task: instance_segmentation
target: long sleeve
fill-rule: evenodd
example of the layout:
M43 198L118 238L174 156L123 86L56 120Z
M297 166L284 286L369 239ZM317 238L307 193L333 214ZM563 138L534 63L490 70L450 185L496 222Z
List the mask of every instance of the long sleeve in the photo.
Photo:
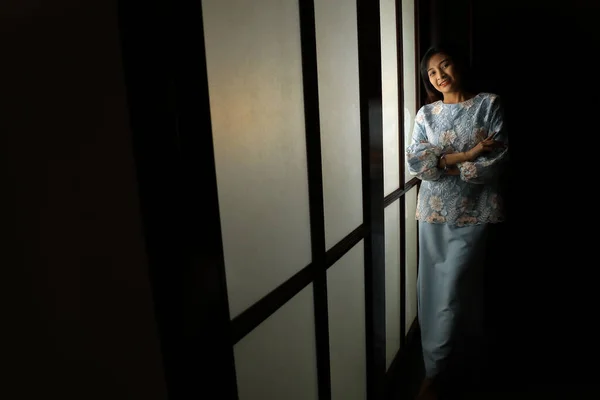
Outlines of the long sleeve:
M484 184L496 179L508 160L508 138L504 123L503 110L499 97L496 97L491 105L489 117L489 129L488 131L490 135L497 132L495 140L502 142L504 146L496 149L489 153L480 156L472 162L465 162L457 165L460 171L460 178L466 182L476 184Z
M438 101L421 107L416 115L411 140L405 150L408 173L422 180L418 193L415 218L425 223L465 226L500 222L504 220L504 213L501 189L494 181L499 178L508 158L508 138L499 97L493 93L480 92L471 99L458 103L445 103ZM441 154L466 153L478 143L495 133L494 138L506 145L489 152L483 153L473 161L455 164L459 169L460 175L453 171L448 174L438 167Z
M426 135L425 129L421 122L423 119L423 111L421 108L416 116L414 126L411 144L406 149L406 157L408 169L410 174L422 180L437 180L443 175L443 171L438 166L439 158L442 154L443 149L429 142Z

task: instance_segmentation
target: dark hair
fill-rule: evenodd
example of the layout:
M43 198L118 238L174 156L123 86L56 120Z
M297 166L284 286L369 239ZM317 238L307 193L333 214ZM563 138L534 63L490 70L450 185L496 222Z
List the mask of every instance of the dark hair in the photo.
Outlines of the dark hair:
M426 103L429 104L443 99L443 95L435 89L429 80L427 68L430 58L435 55L442 53L450 57L453 63L455 68L458 72L461 80L461 85L464 90L469 91L471 90L470 74L468 60L463 50L458 46L454 44L439 44L429 48L421 59L420 68L421 77L427 93L427 99Z

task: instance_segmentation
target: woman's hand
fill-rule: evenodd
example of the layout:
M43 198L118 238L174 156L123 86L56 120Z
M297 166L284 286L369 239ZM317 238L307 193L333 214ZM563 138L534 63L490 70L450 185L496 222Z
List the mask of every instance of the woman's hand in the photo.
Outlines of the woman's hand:
M469 161L473 161L482 154L489 152L496 148L504 146L504 143L499 141L494 140L492 136L483 140L476 145L470 150L466 152L467 157Z
M451 165L450 167L449 165L445 171L445 174L451 176L456 176L460 175L460 171L457 165Z

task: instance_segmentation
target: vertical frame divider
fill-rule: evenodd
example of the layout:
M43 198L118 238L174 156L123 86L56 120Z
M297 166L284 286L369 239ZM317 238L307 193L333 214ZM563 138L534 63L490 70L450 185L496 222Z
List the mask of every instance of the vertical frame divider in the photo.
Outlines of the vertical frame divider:
M314 0L299 0L300 29L301 43L304 104L308 178L312 264L316 272L313 284L314 297L315 332L317 352L317 371L319 400L331 400L331 382L327 282L325 229L324 222L324 209L320 120L318 72L316 40L315 11Z
M423 47L424 45L422 35L423 31L422 16L422 7L425 0L415 0L414 9L414 21L415 25L414 29L415 39L415 81L416 108L415 112L417 112L423 104L423 95L424 88L422 88L421 80L420 61L424 51ZM419 226L417 223L416 230L417 239L416 237L417 249L416 247L417 261L419 258ZM417 195L420 188L420 181L419 179L416 190L417 190Z
M399 175L400 187L404 187L405 183L405 161L404 150L405 146L404 133L404 78L403 35L402 10L402 0L395 0L397 57L398 107L399 163ZM400 347L403 348L406 342L406 238L406 225L405 221L406 213L406 194L398 199L399 215L399 223L400 241L399 245L400 259L400 279L401 283L400 290Z
M380 6L379 1L365 0L357 0L357 21L358 43L361 140L363 203L363 219L368 228L365 240L365 296L367 380L367 400L379 400L385 397L386 350L385 291L384 197L383 176L383 131L382 100L382 64Z

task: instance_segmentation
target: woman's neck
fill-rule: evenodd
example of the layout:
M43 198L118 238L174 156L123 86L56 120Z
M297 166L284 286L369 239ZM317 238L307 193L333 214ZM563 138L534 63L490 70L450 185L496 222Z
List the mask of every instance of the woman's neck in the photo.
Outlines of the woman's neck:
M473 97L473 95L469 93L461 91L456 92L446 93L443 96L443 102L446 104L454 104L463 102L468 100Z

